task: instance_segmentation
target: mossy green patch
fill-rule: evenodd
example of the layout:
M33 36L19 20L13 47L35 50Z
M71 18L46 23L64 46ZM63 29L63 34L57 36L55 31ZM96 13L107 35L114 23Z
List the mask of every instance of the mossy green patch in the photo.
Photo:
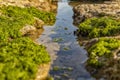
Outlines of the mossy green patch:
M92 47L88 49L89 56L88 63L90 65L93 67L98 68L99 67L103 67L101 66L105 65L106 61L110 59L113 59L113 56L114 50L118 49L120 46L120 40L116 39L113 39L101 38L97 43L91 46Z
M1 7L0 8L0 12L2 13L0 16L0 80L32 80L35 78L38 68L39 65L43 63L47 63L50 62L50 57L47 52L44 46L35 44L31 39L27 37L23 37L21 33L20 34L20 29L24 27L26 25L34 25L35 21L35 18L33 17L36 17L42 20L46 23L53 23L55 19L55 15L52 13L46 12L42 12L37 9L33 7L26 8L22 8L14 6L3 6Z
M83 36L84 37L94 38L97 37L112 36L120 34L120 21L115 20L111 18L106 17L102 17L100 18L95 18L87 19L87 20L80 24L78 28L79 28L78 31L79 35Z
M43 63L46 63L50 61L50 58L46 51L44 46L40 45L36 45L31 39L24 37L26 38L18 38L8 43L2 43L0 46L3 46L0 49L0 62L1 66L0 71L1 76L4 76L0 79L3 80L25 80L34 79L36 75L38 68L39 65Z
M47 24L53 24L54 23L56 19L55 18L55 14L51 12L44 12L37 9L33 7L29 7L31 8L27 8L27 11L32 15L42 20Z

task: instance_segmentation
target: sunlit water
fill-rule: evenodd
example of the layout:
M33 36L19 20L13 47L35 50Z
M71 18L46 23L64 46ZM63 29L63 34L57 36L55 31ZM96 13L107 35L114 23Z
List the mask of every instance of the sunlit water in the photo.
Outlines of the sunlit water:
M50 75L56 80L94 80L86 70L84 66L84 63L87 59L87 52L81 47L80 46L76 39L76 37L73 33L77 28L71 23L73 23L73 19L72 18L73 14L72 7L69 5L67 0L60 0L62 1L58 2L58 8L57 12L56 21L54 25L52 26L44 26L44 31L43 33L38 40L40 43L46 46L47 50L51 56L52 61ZM55 71L55 70L52 69L56 66L58 66L57 69L59 66L59 69ZM66 70L70 68L71 70Z

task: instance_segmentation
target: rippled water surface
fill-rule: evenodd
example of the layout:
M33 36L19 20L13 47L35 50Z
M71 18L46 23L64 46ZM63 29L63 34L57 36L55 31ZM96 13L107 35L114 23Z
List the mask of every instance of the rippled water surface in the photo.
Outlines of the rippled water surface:
M56 80L94 80L86 70L84 66L84 63L87 59L87 53L79 44L76 39L76 36L74 36L73 32L78 28L72 24L73 22L72 16L73 16L72 6L69 5L67 0L60 0L62 1L58 2L58 8L57 12L56 21L54 25L52 26L44 26L44 30L43 34L39 37L38 41L42 44L46 46L48 52L50 53L52 61L50 75Z

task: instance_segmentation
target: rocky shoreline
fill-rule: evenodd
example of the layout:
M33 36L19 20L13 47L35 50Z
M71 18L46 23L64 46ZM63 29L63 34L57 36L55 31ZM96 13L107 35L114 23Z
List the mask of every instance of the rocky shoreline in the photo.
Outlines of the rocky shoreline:
M120 51L120 50L118 47L117 49L112 51L113 55L113 57L112 57L108 59L107 60L104 56L102 57L97 57L100 59L98 60L104 63L104 66L100 67L101 68L97 67L99 68L95 68L92 66L90 66L88 61L84 64L86 64L86 68L90 73L90 74L98 80L102 79L105 80L119 80L120 78L118 75L120 74L120 64L119 66L120 62L120 56L118 55ZM89 42L85 41L87 42L83 42L83 44L85 47L85 49L89 50L90 48L91 47L97 43L98 43L100 39L99 38L96 38L92 39L87 41ZM118 36L114 37L106 37L106 39L115 39L120 40L120 37ZM88 53L88 57L91 57L89 55L91 54Z
M0 6L4 6L2 5L8 6L9 5L13 6L24 7L22 8L27 7L31 7L32 6L37 8L43 11L49 11L47 12L51 11L55 11L57 9L56 5L51 4L50 0L0 0Z
M81 3L73 8L74 14L73 18L74 20L74 24L78 24L89 18L95 17L108 16L112 16L118 19L120 18L120 5L119 7L120 3L120 2L111 2L97 3L82 3L81 1Z
M12 6L23 8L25 8L34 7L40 10L40 11L51 12L56 11L57 7L57 6L52 4L50 1L46 0L0 0L0 8L4 7L5 6L9 6L7 7ZM40 43L38 43L35 41L43 31L43 25L46 24L44 21L36 17L34 17L35 22L34 23L33 25L29 24L27 24L20 29L20 31L23 37L28 37L32 39L35 43L37 43L37 45ZM51 66L50 62L48 63L44 63L40 65L37 73L36 76L35 80L47 80L45 79L49 76L50 64ZM1 16L3 15L1 10L0 12L0 16ZM11 38L10 42L12 40Z
M75 5L73 9L74 13L74 17L73 15L74 23L75 25L79 25L88 19L96 17L97 18L106 17L110 17L116 20L117 21L119 21L120 19L120 4L119 0L118 2L113 1L115 2L107 1L109 2L99 3L84 3L80 2L76 7ZM120 64L119 66L120 61L119 52L120 52L119 47L117 49L113 50L111 50L112 54L112 57L108 58L105 58L105 56L97 56L93 62L94 64L94 62L97 58L99 62L103 62L104 64L104 66L100 68L99 67L95 68L94 69L95 65L93 66L91 66L89 64L89 60L90 60L89 58L87 62L86 63L86 69L90 72L92 76L96 78L98 80L119 80L120 78L118 75L120 75ZM78 37L78 39L81 45L85 47L85 48L88 52L88 57L92 59L91 55L89 55L93 53L89 53L90 49L93 49L90 47L94 47L92 46L97 45L102 38L108 40L114 39L116 40L120 40L120 38L119 34L112 36L108 36L92 38L91 39L87 37L82 37L78 31L80 30L78 29L75 33ZM92 55L93 57L96 55ZM82 26L78 26L80 27ZM105 47L104 45L103 47Z

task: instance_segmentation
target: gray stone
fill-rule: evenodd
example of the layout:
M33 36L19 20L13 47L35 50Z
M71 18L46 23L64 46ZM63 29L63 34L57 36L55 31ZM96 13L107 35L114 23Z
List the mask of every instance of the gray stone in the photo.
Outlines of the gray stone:
M81 3L81 4L74 7L73 9L74 13L74 18L73 16L74 20L74 24L78 24L84 21L85 19L93 17L99 17L100 15L104 16L109 15L117 17L115 18L120 18L120 5L119 7L120 3L120 2L114 3L116 2L112 3L114 2L108 2L110 3L96 4L87 4Z

